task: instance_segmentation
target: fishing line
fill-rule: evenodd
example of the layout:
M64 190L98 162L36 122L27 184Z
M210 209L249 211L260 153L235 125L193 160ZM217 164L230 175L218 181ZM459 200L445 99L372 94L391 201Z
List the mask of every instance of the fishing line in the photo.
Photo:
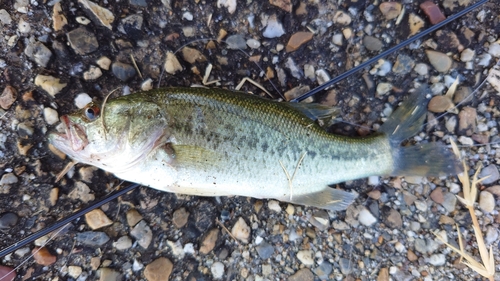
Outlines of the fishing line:
M321 91L358 72L376 62L381 59L405 47L413 42L422 38L430 33L435 31L464 15L488 2L488 0L480 0L480 1L465 9L460 12L449 17L443 21L406 40L372 58L362 63L356 67L349 70L336 77L304 94L290 101L291 102L299 102L304 100L316 94Z
M107 203L135 189L141 185L133 183L123 189L115 191L102 199L94 203L79 211L60 220L48 227L40 230L17 242L0 251L0 257L3 257L12 252L17 250L34 241L58 229L76 219L84 215L94 209L98 208Z

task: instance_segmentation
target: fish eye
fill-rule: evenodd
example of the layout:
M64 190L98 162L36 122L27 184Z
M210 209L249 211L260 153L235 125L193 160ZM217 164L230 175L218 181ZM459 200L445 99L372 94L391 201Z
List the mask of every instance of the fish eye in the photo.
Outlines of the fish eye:
M84 110L84 114L85 116L88 121L93 121L98 118L100 113L100 109L97 105L93 104L89 104Z

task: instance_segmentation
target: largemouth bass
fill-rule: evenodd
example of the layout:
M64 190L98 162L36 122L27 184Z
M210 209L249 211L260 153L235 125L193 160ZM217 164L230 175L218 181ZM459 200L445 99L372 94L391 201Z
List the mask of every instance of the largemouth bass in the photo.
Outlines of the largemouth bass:
M406 147L400 147L401 142L419 131L426 113L425 95L428 91L428 87L421 87L390 116L377 133L369 137L355 138L327 133L314 119L332 116L333 109L316 104L276 102L248 94L219 89L191 88L169 88L137 93L109 100L103 108L93 102L74 114L62 116L61 120L65 126L65 133L50 133L49 140L54 146L78 162L96 166L111 173L124 180L138 183L163 191L202 196L227 196L234 195L273 199L332 210L344 210L358 196L353 193L329 187L333 184L375 175L412 175L431 176L456 174L459 170L456 159L445 146L437 143L429 143Z

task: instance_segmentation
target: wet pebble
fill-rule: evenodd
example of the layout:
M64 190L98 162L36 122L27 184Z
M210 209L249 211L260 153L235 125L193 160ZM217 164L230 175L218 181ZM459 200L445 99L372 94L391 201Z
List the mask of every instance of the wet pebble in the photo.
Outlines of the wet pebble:
M0 96L0 107L3 109L8 110L15 101L17 97L17 90L11 86L9 85L7 85L2 92L2 93Z
M295 51L301 47L304 44L308 42L312 39L314 34L310 32L295 32L290 38L287 44L286 48L286 52L291 52Z
M478 178L482 178L487 177L481 183L485 185L493 184L494 183L499 180L500 176L499 170L496 165L492 164L483 168L479 174Z
M117 241L113 243L113 246L118 250L124 250L129 249L132 245L132 240L127 236L121 236Z
M402 7L401 3L395 2L384 2L379 5L379 8L381 12L387 20L391 20L397 18L401 12L402 8Z
M220 262L215 262L211 267L211 272L214 279L221 279L224 275L225 270L224 268L224 264Z
M230 49L246 49L247 45L246 41L243 35L239 34L228 36L226 40L227 46Z
M182 228L187 223L189 215L189 211L188 213L185 208L181 208L175 211L174 211L172 220L175 227L178 229Z
M203 254L207 254L213 250L216 244L219 234L219 229L215 228L213 228L206 234L201 243L200 247L199 252Z
M307 266L315 265L314 264L314 252L311 250L302 250L297 253L297 257L300 261L303 264Z
M113 224L113 220L112 222L101 209L95 209L89 212L90 213L85 214L85 218L88 225L92 230L95 230Z
M434 2L430 1L426 1L426 2L420 4L420 8L422 9L429 19L429 20L432 24L436 24L446 19L445 15L443 14L439 8Z
M266 242L263 242L261 243L255 247L258 254L260 258L265 260L266 259L270 258L273 255L274 251L274 247L270 244Z
M35 85L39 86L49 94L53 97L61 91L68 84L64 83L60 83L60 79L52 76L40 75L40 74L36 76L35 81Z
M39 42L30 42L27 46L24 53L32 60L36 63L41 67L45 68L48 64L52 55L52 53L43 43Z
M282 9L287 12L291 13L293 8L292 1L290 0L269 0L270 4L278 7Z
M381 40L372 36L364 36L363 39L363 44L365 47L367 49L371 51L379 51L383 48L383 44Z
M193 48L185 47L182 50L182 54L185 61L190 62L188 63L193 64L196 62L204 62L206 61L206 57L198 50Z
M293 275L289 276L288 281L313 281L314 279L314 275L309 268L303 268L294 273Z
M14 213L8 213L10 212L0 215L0 230L4 231L10 229L16 225L18 220L18 216Z
M437 71L445 73L449 71L452 65L452 61L450 57L443 53L431 50L426 50L426 52L428 59L431 64Z
M116 77L124 82L128 80L136 75L136 71L134 67L132 65L120 62L114 62L112 65L112 71L115 76Z
M234 225L231 230L231 234L237 239L246 244L248 243L248 240L250 236L250 228L242 217L239 217L237 221Z
M80 243L86 245L96 247L102 246L104 244L109 241L109 237L103 232L98 232L89 231L85 232L77 233L75 237L75 240Z
M145 249L147 249L149 246L152 240L153 236L153 234L150 228L144 220L142 220L131 230L130 235L134 237L137 241L139 245Z
M332 43L338 46L342 46L343 44L343 34L339 34L341 33L337 34L334 34L332 37Z
M35 247L32 252L33 254L33 258L37 264L43 265L45 266L50 265L56 262L57 258L57 257L53 255L49 252L47 248L43 247L42 248L36 247Z
M104 56L101 56L96 62L97 65L101 68L105 70L109 70L110 64L111 66L111 61L108 57Z
M217 8L226 7L228 12L231 14L233 14L236 10L237 5L237 1L235 0L217 0Z
M481 191L479 195L479 206L484 212L489 213L493 212L495 208L495 200L493 194L487 191Z
M164 64L165 71L170 74L174 74L177 72L182 70L183 68L181 64L179 62L177 58L173 53L174 52L167 52L167 56L166 60Z
M31 32L31 27L29 23L22 18L19 20L18 27L18 31L21 33L26 35Z
M278 21L276 15L273 15L269 17L266 27L263 33L263 36L267 38L276 38L282 36L285 32L283 28L283 25L279 22Z
M412 12L409 16L410 35L412 36L413 35L420 31L421 28L424 27L425 23L423 19L417 15L413 13Z
M387 267L385 267L380 269L377 277L377 281L388 281L390 280L389 275L389 271Z
M66 34L70 45L77 54L82 55L88 54L93 52L97 50L99 46L97 39L93 33L83 26L73 30Z

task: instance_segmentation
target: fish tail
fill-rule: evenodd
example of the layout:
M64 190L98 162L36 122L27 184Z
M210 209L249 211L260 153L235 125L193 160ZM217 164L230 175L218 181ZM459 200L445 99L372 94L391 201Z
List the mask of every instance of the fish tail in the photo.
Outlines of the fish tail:
M341 190L332 188L327 186L322 190L312 193L302 195L294 197L291 202L297 204L312 206L324 209L335 211L341 211L346 209L356 199L358 195L355 193L348 192Z
M431 91L427 85L423 85L412 94L408 100L404 101L400 107L395 111L381 127L379 131L387 135L391 144L394 162L394 167L391 176L401 175L430 176L455 175L461 172L461 167L459 161L455 156L445 145L438 143L428 143L405 147L401 147L401 142L418 133L421 129L427 110L427 101L425 97Z

